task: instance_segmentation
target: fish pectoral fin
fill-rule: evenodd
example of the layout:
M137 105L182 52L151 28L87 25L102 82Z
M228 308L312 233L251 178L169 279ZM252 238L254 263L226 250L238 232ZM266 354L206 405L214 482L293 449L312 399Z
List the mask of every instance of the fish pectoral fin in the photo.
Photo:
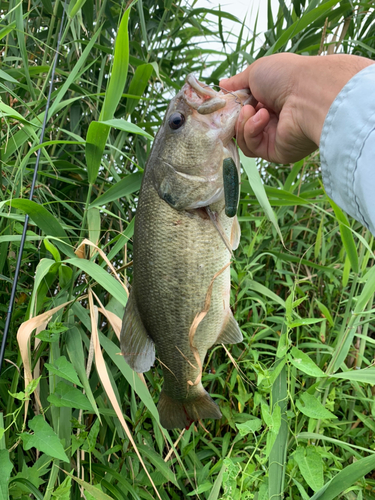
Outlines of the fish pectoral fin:
M161 393L157 409L159 414L161 424L165 429L184 428L188 429L193 422L196 421L207 418L214 419L220 419L222 415L218 406L201 385L201 390L199 395L196 398L182 402L169 397L163 390Z
M243 336L238 324L233 315L231 311L229 312L228 318L216 341L217 344L233 344L238 343L243 341Z
M120 340L121 351L126 361L133 370L139 373L147 372L155 362L155 347L143 324L133 293L131 291L125 310L122 326Z
M233 219L230 238L230 244L232 249L235 250L238 248L240 241L241 234L241 230L237 216L236 215Z

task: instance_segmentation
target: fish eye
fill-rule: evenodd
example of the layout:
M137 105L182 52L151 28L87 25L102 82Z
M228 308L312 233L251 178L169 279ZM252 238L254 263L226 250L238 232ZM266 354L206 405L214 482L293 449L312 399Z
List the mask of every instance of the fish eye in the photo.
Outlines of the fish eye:
M178 112L175 112L171 114L168 120L169 127L174 130L176 130L178 129L183 125L185 121L185 117L182 113Z

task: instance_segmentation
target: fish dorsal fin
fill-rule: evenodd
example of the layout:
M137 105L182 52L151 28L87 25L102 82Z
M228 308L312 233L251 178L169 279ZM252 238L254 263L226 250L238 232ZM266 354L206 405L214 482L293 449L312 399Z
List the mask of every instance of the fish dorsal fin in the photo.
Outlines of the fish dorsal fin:
M226 322L223 327L216 341L217 344L234 344L243 341L243 336L238 324L233 315L231 311L229 311L228 317Z
M126 361L133 370L139 373L147 372L155 362L155 349L154 344L147 332L140 316L133 292L131 292L125 310L122 326L120 339L121 351Z

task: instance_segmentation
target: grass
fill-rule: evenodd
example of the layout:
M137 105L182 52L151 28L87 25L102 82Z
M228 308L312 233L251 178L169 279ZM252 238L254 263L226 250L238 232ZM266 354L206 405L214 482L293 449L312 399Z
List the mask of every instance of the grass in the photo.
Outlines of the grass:
M132 239L137 193L153 138L167 105L167 96L177 91L190 71L213 85L258 57L283 50L312 54L340 51L374 57L374 10L371 2L295 1L290 6L282 2L275 18L270 11L264 45L257 51L254 36L228 43L220 19L233 16L220 10L213 22L206 9L197 9L183 1L157 3L145 0L133 4L80 2L70 4L63 28L48 124L41 152L41 162L33 201L28 200L63 6L61 2L2 3L0 31L3 61L0 69L1 155L0 228L0 329L3 329L25 214L30 218L15 306L0 384L0 499L55 499L80 498L82 490L88 499L215 499L375 499L374 397L374 246L372 234L346 215L327 198L321 180L318 153L288 167L245 159L239 213L243 236L232 265L232 308L246 339L243 344L210 349L204 365L203 384L219 404L224 418L181 432L161 429L156 409L162 380L160 365L139 378L120 357L117 336L131 278ZM220 55L202 48L201 36L223 43Z

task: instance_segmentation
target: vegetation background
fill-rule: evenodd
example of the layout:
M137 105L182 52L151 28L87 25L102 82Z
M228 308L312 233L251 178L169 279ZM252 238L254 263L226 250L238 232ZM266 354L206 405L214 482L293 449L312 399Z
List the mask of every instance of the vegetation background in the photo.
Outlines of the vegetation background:
M160 365L139 379L119 356L118 331L131 280L132 233L138 191L151 143L170 98L191 71L209 84L234 74L253 60L281 50L311 55L343 52L375 57L375 14L373 1L295 0L288 5L282 0L276 16L269 7L264 46L255 45L257 26L243 27L235 43L229 41L221 20L240 21L222 9L210 11L183 0L139 0L130 5L113 0L40 0L1 2L0 25L1 64L0 73L1 155L0 224L0 331L4 326L25 214L30 216L15 306L0 384L0 499L86 499L281 499L375 499L374 311L373 298L375 287L373 236L358 223L350 219L327 197L322 186L318 153L293 165L276 165L244 158L239 213L243 236L232 266L232 307L246 339L241 345L212 348L205 362L203 383L221 407L224 418L170 433L160 427L156 407L161 384ZM45 137L39 146L51 72L60 28L62 32ZM33 199L29 200L32 174L40 150L40 165ZM221 42L221 51L205 49L204 39Z

